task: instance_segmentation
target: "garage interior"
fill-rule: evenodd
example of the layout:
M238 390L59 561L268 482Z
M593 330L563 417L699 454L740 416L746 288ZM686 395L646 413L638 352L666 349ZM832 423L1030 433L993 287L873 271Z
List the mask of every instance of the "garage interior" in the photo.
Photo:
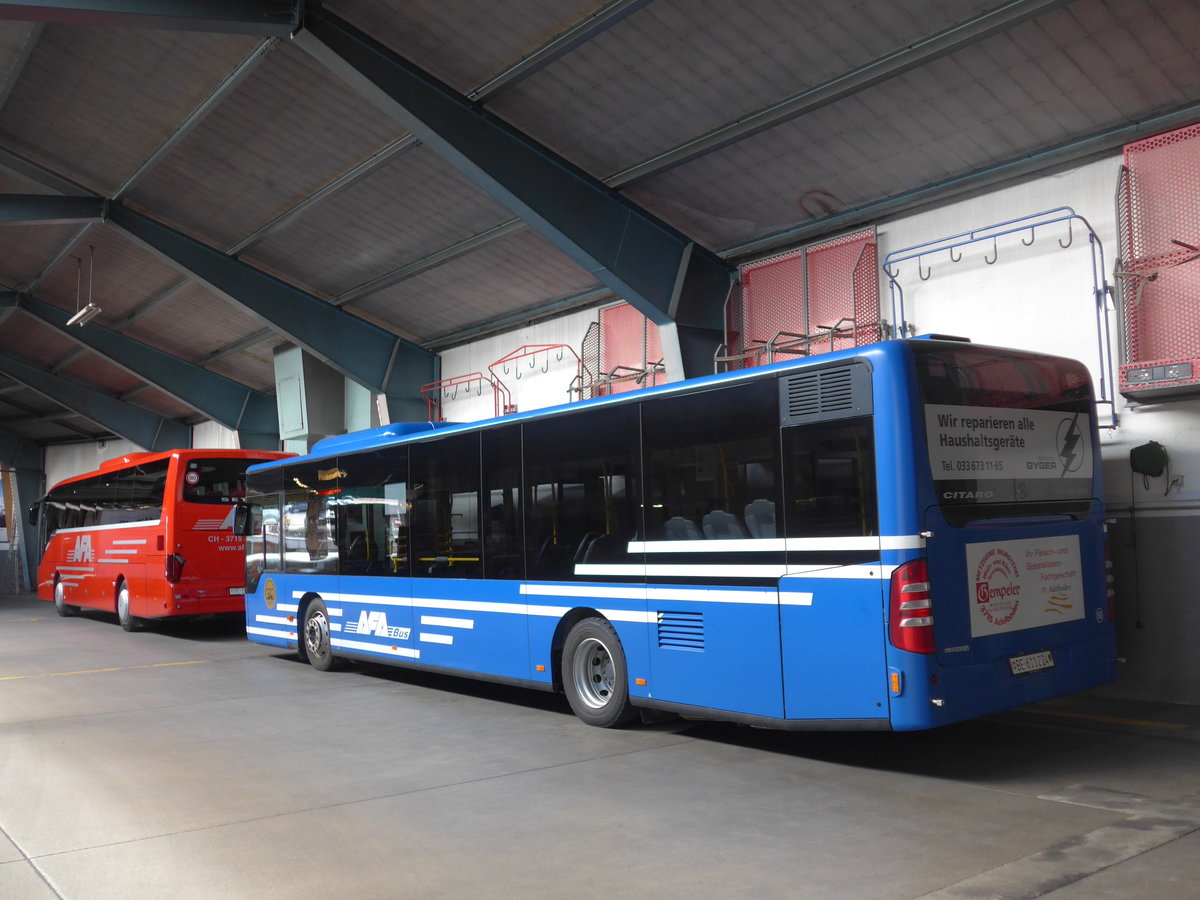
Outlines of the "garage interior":
M203 0L0 2L0 445L7 529L0 580L0 896L308 896L343 888L368 896L975 896L1190 896L1199 817L1194 746L1200 703L1200 633L1189 564L1200 526L1200 12L1191 0L946 0L720 4L711 0L207 2ZM124 635L101 613L58 622L34 596L38 551L19 512L56 482L128 451L207 446L305 450L324 437L393 422L485 417L929 331L1078 357L1098 385L1122 667L1117 682L1084 698L918 736L796 736L677 721L608 734L576 725L556 698L366 666L324 678L214 622ZM1166 448L1170 466L1155 476L1131 467L1131 452L1151 441Z

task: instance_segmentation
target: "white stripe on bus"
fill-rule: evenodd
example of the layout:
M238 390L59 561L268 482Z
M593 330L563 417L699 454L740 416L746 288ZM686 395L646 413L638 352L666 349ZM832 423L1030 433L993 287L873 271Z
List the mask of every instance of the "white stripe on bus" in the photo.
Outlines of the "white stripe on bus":
M115 545L145 545L149 543L146 539L114 539L112 543Z
M697 554L719 552L742 552L759 553L787 551L824 551L829 552L921 549L925 547L925 537L919 535L825 537L817 538L783 538L663 541L633 541L628 543L628 553L680 553Z
M387 655L416 659L420 659L420 649L382 645L344 639L339 639L330 640L331 645L336 648L352 650L360 650Z
M420 620L420 624L440 627L470 629L474 629L474 620L468 619L421 615Z
M54 534L67 534L80 533L94 531L105 531L126 528L146 528L158 526L162 519L155 519L137 522L130 522L114 523L101 525L83 526L58 529Z
M452 645L454 640L453 636L434 633L429 633L421 632L418 636L419 641L447 645Z
M296 637L296 631L288 631L284 632L273 629L259 628L251 626L247 626L246 631L250 634L254 634L269 637L274 637L286 640L294 640Z

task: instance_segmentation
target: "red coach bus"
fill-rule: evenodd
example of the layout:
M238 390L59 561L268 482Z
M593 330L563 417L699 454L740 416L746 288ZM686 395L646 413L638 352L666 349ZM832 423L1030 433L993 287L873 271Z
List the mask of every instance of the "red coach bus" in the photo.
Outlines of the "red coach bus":
M141 619L241 612L244 608L244 539L232 531L235 507L244 495L245 470L249 465L292 455L270 451L205 449L130 454L106 461L94 472L74 477L57 484L30 509L30 523L37 526L43 552L38 571L38 597L53 602L59 615L70 615L83 607L115 612L123 629L133 631Z

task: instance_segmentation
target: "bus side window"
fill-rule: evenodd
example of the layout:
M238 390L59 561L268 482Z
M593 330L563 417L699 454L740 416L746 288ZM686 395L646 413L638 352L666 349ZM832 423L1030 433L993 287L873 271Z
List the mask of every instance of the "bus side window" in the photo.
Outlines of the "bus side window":
M481 526L484 545L485 577L495 579L519 579L524 577L523 538L521 499L521 430L519 424L489 429L482 433L483 510Z
M410 451L412 494L412 576L471 578L481 577L483 572L479 508L480 479L479 436L472 434L413 444Z
M648 539L652 541L768 539L776 537L778 416L778 403L775 382L763 381L679 397L647 400L642 406L647 493L646 508Z
M576 574L578 566L613 564L629 561L628 545L641 531L639 468L638 463L639 413L634 404L553 417L524 425L525 493L525 547L528 579L541 580L587 578Z
M786 517L786 533L787 537L866 536L878 534L873 442L870 417L838 422L827 422L786 428L783 433Z

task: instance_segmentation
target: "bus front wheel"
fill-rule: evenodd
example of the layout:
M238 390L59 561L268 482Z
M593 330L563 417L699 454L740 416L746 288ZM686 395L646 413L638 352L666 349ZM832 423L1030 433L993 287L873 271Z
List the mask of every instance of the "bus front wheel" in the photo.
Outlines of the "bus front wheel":
M636 714L629 701L626 663L619 639L611 624L604 619L592 617L576 623L569 632L562 651L561 671L564 690L573 712L585 723L600 727L613 727L628 724Z
M116 605L118 620L123 630L130 633L138 628L138 620L132 615L130 607L130 596L127 584L123 580L119 586Z
M322 600L314 599L306 609L303 626L303 644L305 656L312 667L320 671L328 671L333 668L334 660L330 638L330 631L329 619L326 607Z
M73 615L78 612L79 607L65 603L65 586L60 580L56 580L54 586L54 604L57 614L64 617Z

